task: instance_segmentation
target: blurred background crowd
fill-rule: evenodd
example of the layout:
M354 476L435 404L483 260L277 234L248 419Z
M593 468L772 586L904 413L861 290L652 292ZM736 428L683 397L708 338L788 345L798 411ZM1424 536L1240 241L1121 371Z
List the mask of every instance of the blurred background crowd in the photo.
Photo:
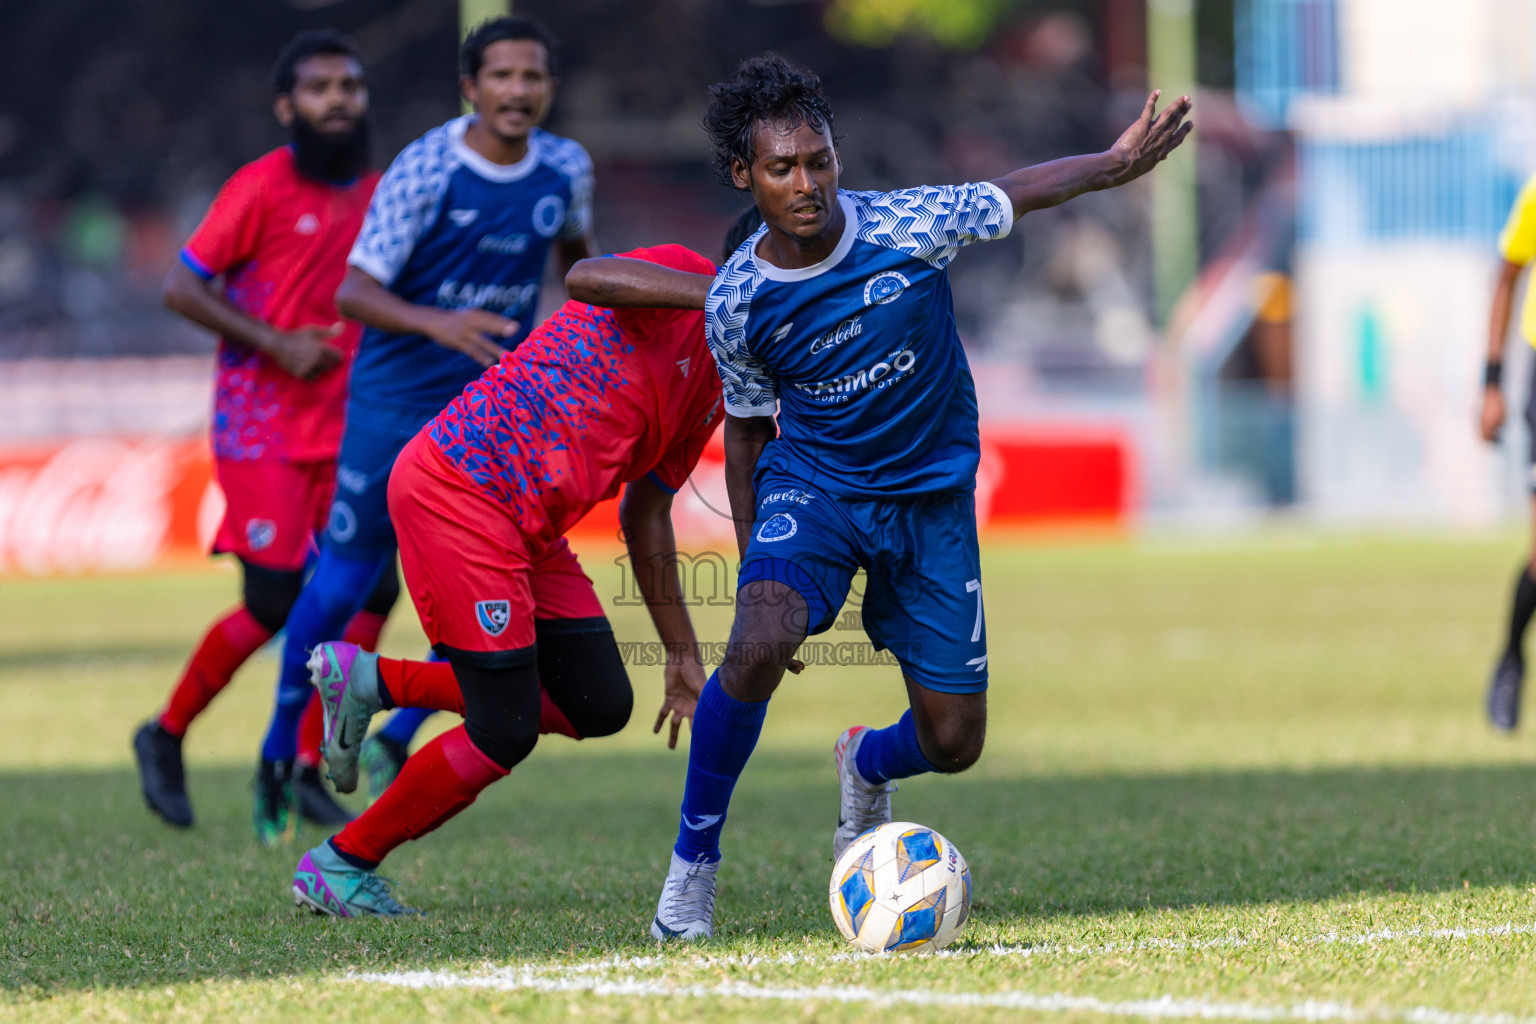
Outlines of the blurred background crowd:
M863 0L516 0L516 12L544 19L564 42L561 91L548 127L585 144L597 166L596 237L607 252L670 239L712 254L744 199L713 181L700 120L708 88L744 57L772 49L819 72L839 118L845 187L874 189L990 178L1027 163L1105 147L1135 115L1149 85L1196 88L1196 144L1188 148L1185 198L1148 186L1091 195L1030 217L1009 241L968 252L952 269L958 319L981 384L983 420L1117 435L1130 454L1123 499L1130 516L1243 523L1289 509L1320 520L1496 522L1520 508L1513 454L1490 455L1471 430L1497 230L1536 155L1531 89L1536 61L1536 0ZM369 61L375 158L382 167L409 140L460 111L454 62L461 12L448 0L11 0L0 45L0 391L38 361L208 354L213 341L160 308L158 283L220 184L236 167L285 140L270 113L269 65L281 44L300 28L331 26L355 35ZM1171 26L1186 54L1171 81L1148 81L1160 33ZM1158 208L1179 222L1158 241Z
M276 49L299 27L334 25L355 35L369 58L377 158L383 164L409 140L458 112L454 64L458 11L443 0L291 0L287 4L240 0L214 6L179 0L20 1L11 5L0 64L0 357L129 355L205 350L210 342L159 310L158 281L220 184L234 168L284 140L271 115L267 74ZM1028 163L1104 148L1135 115L1146 89L1144 5L1138 0L1085 0L1072 4L992 3L974 26L913 25L909 32L850 22L846 12L822 2L676 0L636 3L566 0L516 5L550 24L564 44L561 96L548 127L581 140L598 162L598 238L609 251L672 238L714 253L722 224L744 204L707 172L707 140L698 126L707 88L746 56L773 49L819 71L836 106L848 188L882 188L988 178ZM1150 338L1151 279L1144 193L1101 196L1033 219L1017 244L984 248L956 269L957 308L969 343L1018 358L1047 380L1107 387L1135 387ZM1285 152L1284 140L1251 128L1231 111L1231 2L1201 22L1203 66L1215 94L1203 98L1202 247L1215 253L1239 220L1245 203Z

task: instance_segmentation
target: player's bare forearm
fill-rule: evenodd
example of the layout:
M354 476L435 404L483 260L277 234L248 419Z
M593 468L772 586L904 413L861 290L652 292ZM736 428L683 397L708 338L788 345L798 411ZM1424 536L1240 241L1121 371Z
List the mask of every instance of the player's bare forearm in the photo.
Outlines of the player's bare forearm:
M214 289L211 284L178 261L167 275L162 288L162 298L165 306L194 323L216 333L270 354L276 346L273 327L240 311Z
M670 652L680 651L697 661L696 638L683 598L675 536L670 514L673 496L646 477L626 484L620 507L620 522L638 587L662 642Z
M691 621L684 601L674 532L670 515L672 495L648 477L628 483L620 506L620 520L637 584L668 655L664 673L664 697L652 731L659 733L670 717L669 747L675 749L683 721L691 720L706 680Z
M1479 415L1479 434L1486 441L1493 443L1499 440L1507 411L1501 384L1504 351L1515 294L1523 267L1506 259L1501 266L1491 305L1489 331L1485 356L1487 366Z
M565 283L569 298L604 308L646 307L702 310L714 277L677 270L646 261L614 256L579 260L566 276Z
M331 343L346 327L340 322L324 325L307 325L288 332L242 313L216 291L212 284L181 264L177 264L167 276L163 289L163 299L167 307L200 325L264 353L285 371L302 380L312 380L338 366L345 358L345 352Z
M344 314L369 326L394 334L418 334L426 336L445 348L462 353L485 367L493 366L506 351L499 342L517 335L518 322L483 309L474 308L450 310L407 302L358 267L350 266L336 294L337 306Z
M993 182L1006 192L1013 205L1016 218L1030 211L1056 206L1086 192L1110 187L1111 177L1120 164L1106 153L1068 157L1021 169Z
M1102 153L1068 157L1020 169L992 182L1007 194L1013 206L1015 218L1031 211L1056 206L1086 192L1117 187L1144 175L1182 143L1194 126L1184 119L1191 109L1190 97L1185 96L1170 104L1160 115L1154 110L1160 91L1150 94L1140 117L1126 130L1112 147Z
M1488 341L1486 356L1489 363L1502 363L1516 291L1523 265L1504 260L1501 265L1492 300Z
M349 318L383 331L398 334L431 334L436 321L445 312L435 307L415 305L401 298L365 272L354 266L348 266L342 283L338 288L335 298L338 309Z
M777 429L773 416L739 417L727 413L724 427L725 473L729 503L731 508L739 556L744 558L756 515L755 490L753 480L757 464L766 445L777 436Z

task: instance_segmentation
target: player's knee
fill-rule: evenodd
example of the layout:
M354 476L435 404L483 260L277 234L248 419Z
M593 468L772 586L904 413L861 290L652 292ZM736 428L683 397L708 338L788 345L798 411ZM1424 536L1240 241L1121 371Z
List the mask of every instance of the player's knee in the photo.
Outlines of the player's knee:
M787 664L790 656L783 651L785 645L798 645L809 633L809 606L805 597L793 587L774 579L756 579L742 586L737 594L737 614L730 638L732 645L741 647L744 655L772 663Z
M243 602L249 614L268 631L274 633L282 629L303 586L302 572L273 570L243 562Z
M578 735L586 739L613 735L621 731L629 722L633 708L633 692L626 685L621 693L616 693L612 698L595 704L589 708L584 708L574 716L567 713L567 718Z
M746 659L732 660L729 647L725 661L722 665L718 678L720 684L733 700L750 703L758 703L770 699L782 680L786 665L767 660Z
M633 691L619 650L605 619L588 620L544 620L536 623L539 679L544 690L579 736L586 738L614 735L626 726L633 711Z
M985 722L973 720L967 717L956 716L929 725L927 729L919 729L919 741L924 755L937 770L944 773L957 773L972 767L981 756L985 740Z
M537 715L530 721L505 716L481 715L466 716L465 727L469 738L481 752L503 769L509 770L526 758L536 745L539 733Z
M508 771L521 761L535 748L539 733L540 702L537 669L531 656L523 664L509 663L510 658L498 664L495 659L454 652L448 655L464 698L466 731L474 746L500 767Z

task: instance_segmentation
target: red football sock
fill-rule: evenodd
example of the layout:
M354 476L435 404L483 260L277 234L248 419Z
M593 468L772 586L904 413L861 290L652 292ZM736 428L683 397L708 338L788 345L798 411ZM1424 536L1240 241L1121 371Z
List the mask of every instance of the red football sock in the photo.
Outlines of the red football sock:
M321 745L323 741L323 715L318 691L312 692L298 723L297 740L297 759L300 764L307 766L318 766L321 758Z
M463 697L450 663L443 661L423 662L379 657L377 664L379 681L396 707L409 707L448 711L464 715Z
M184 736L189 725L230 681L236 670L273 636L242 604L209 628L194 652L160 716L160 725L174 736Z
M375 803L331 840L338 850L368 862L379 863L398 845L429 833L471 804L483 789L509 773L474 746L462 724L429 742L406 761L398 776Z
M380 657L377 664L380 682L396 707L411 707L448 711L464 715L463 698L450 663L445 661L422 662ZM542 689L539 733L563 735L575 739L581 739L566 717Z
M382 631L387 621L387 615L363 610L356 613L348 623L341 640L358 646L371 653L377 650Z

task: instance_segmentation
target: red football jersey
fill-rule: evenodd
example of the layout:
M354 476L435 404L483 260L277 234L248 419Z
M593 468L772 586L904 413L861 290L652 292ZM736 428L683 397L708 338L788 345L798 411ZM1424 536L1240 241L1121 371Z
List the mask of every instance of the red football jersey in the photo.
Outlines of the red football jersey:
M454 400L426 429L443 454L488 493L510 506L529 537L551 543L597 503L617 494L622 483L646 476L672 492L682 488L721 418L721 383L705 338L703 311L671 309L602 309L571 300ZM714 274L715 264L682 246L667 245L618 254L694 273Z
M282 147L241 168L227 182L181 253L182 262L206 279L225 274L225 296L242 311L283 330L332 325L341 319L333 297L345 274L347 256L365 216L379 173L370 169L349 185L338 186L306 178L297 171L291 148ZM340 444L350 365L362 329L350 321L333 343L347 353L344 362L311 382L290 375L264 354L230 338L220 338L212 434L216 457L246 459L275 456L297 461L334 459Z

